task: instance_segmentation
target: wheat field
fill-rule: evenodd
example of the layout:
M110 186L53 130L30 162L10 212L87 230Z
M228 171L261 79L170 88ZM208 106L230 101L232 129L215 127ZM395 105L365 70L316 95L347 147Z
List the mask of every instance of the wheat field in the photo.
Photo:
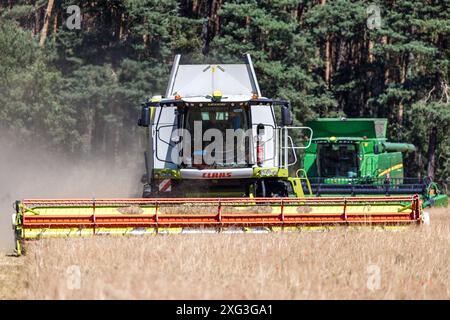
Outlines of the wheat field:
M52 239L36 241L27 244L28 252L25 257L17 258L3 256L0 261L0 298L7 299L450 299L450 212L446 209L433 209L431 213L431 226L401 228L395 231L340 228L324 232L278 233L266 234L203 234L163 235L143 237L103 237L71 239Z

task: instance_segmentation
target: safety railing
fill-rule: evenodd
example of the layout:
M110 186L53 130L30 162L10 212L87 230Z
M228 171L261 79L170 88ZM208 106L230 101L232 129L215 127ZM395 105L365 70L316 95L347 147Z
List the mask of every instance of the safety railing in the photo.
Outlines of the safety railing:
M279 161L280 167L287 169L287 168L296 164L298 160L296 150L305 149L310 147L313 135L313 130L308 127L294 126L296 127L289 126L286 126L277 128L277 142L279 151ZM292 131L300 132L299 137L301 137L301 132L306 130L309 133L303 137L307 137L307 141L306 145L300 146L295 145L291 135ZM294 159L290 163L289 156L290 152Z
M390 195L413 194L426 194L430 180L426 178L382 178L373 178L369 177L365 178L356 178L332 177L328 178L324 177L308 177L313 194L317 196L339 194L359 195L368 194ZM308 186L303 182L302 185L305 191Z

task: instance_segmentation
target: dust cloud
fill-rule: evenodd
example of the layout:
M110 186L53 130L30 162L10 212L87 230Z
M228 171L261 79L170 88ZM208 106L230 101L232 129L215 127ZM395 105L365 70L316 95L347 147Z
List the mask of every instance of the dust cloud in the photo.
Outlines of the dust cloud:
M101 158L91 155L78 156L61 154L36 145L24 145L20 143L14 143L9 139L5 141L0 138L0 252L8 252L14 249L14 238L11 223L11 215L14 211L13 207L14 201L26 198L67 198L140 197L142 189L140 178L143 172L143 159L142 152L136 146L124 147L115 159Z

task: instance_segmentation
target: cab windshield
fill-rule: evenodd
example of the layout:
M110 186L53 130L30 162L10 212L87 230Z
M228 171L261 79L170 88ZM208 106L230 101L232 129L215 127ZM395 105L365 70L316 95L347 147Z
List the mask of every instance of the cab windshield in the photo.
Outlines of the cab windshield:
M339 177L352 178L357 177L358 169L357 152L357 148L356 144L343 144L333 143L331 144L319 144L317 153L318 157L318 163L319 175L322 177Z
M187 163L188 168L197 166L202 167L247 167L249 164L249 139L245 139L245 143L239 143L237 138L230 142L226 142L227 130L234 132L240 128L245 133L250 128L248 115L246 109L242 107L222 106L218 107L192 107L186 110L184 121L185 127L189 132L191 136L191 147L194 156L206 156L208 152L207 146L215 141L215 136L209 141L204 141L205 133L210 129L217 129L209 133L220 131L222 139L222 148L215 148L210 155L215 159L214 163L205 163L209 161L204 161L200 164ZM195 144L194 139L201 139L201 143ZM200 133L199 127L201 124L201 137L194 136ZM238 157L238 153L245 155L244 158ZM195 149L201 144L201 149L197 150ZM227 145L232 147L227 149Z

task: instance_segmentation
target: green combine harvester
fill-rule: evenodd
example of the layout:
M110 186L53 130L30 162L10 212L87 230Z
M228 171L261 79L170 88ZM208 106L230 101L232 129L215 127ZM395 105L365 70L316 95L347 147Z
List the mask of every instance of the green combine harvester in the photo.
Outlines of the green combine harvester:
M304 160L304 169L308 179L304 179L303 185L304 189L309 188L315 196L350 195L355 196L378 195L383 196L420 194L423 201L423 206L448 207L448 196L441 191L436 183L427 177L423 178L404 177L403 153L414 152L416 149L414 145L407 143L398 143L388 142L386 137L387 125L387 119L371 119L323 118L305 123L313 130L313 138L310 147L306 149L306 154Z

